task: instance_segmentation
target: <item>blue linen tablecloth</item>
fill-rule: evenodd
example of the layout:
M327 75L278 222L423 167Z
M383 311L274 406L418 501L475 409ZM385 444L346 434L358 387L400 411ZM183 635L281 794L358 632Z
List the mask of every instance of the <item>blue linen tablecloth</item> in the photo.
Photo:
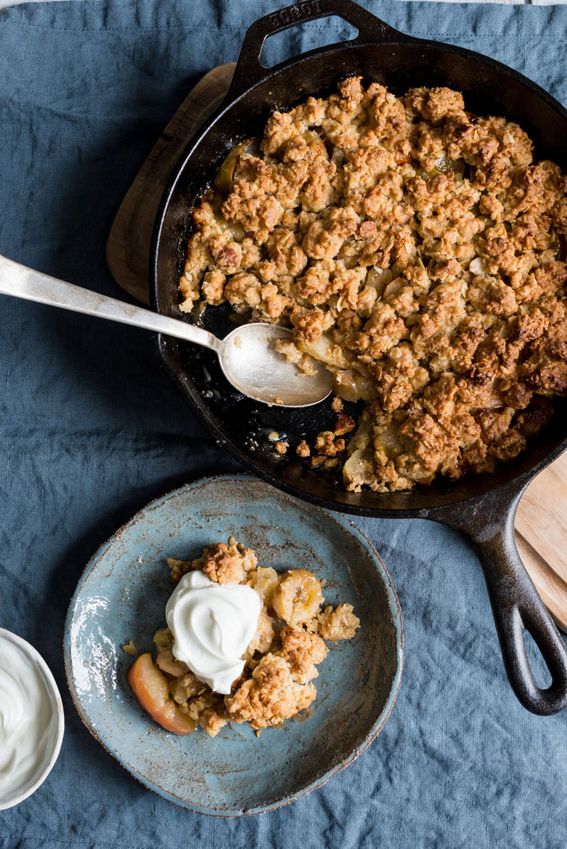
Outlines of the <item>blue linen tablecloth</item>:
M292 807L246 820L219 820L187 813L141 787L106 754L81 725L65 689L61 641L67 603L86 562L101 542L149 499L202 474L238 468L196 423L156 362L153 338L138 331L2 297L0 315L0 624L33 641L50 663L64 696L67 731L60 759L41 791L17 808L0 815L1 849L153 849L176 846L359 849L381 846L399 849L487 847L564 849L567 845L567 715L539 719L522 710L507 684L478 562L466 543L451 531L422 521L361 521L390 567L405 613L406 667L397 707L379 740L353 766ZM105 266L105 240L116 208L161 128L199 76L218 62L236 59L245 28L255 18L284 4L262 0L133 0L16 6L0 12L0 252L52 274L109 294L119 294ZM391 24L410 33L464 45L511 64L563 100L567 99L564 63L567 7L445 5L388 1L365 4ZM345 32L345 26L329 20L312 26L303 36L287 35L286 47L298 50Z

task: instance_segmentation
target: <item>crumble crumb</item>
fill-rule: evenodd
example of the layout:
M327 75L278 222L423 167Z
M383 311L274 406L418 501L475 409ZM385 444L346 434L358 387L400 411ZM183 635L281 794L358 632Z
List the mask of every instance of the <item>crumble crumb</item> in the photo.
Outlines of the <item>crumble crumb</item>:
M235 539L231 537L227 544L219 543L204 549L202 555L197 560L193 561L193 568L200 568L210 580L222 584L242 582L246 578L246 574L256 567L257 561L254 552L250 549L236 543Z
M167 558L167 564L169 568L171 577L172 580L177 583L183 575L192 570L192 561L179 560L171 557Z
M318 616L318 627L319 633L323 639L331 642L346 639L350 639L355 635L355 631L360 627L360 621L353 611L353 607L351 604L343 603L334 608L328 605Z

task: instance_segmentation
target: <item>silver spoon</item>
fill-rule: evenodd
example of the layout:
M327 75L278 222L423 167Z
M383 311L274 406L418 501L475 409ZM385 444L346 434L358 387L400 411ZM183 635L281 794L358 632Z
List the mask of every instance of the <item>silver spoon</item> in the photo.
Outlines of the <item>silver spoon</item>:
M260 322L245 324L237 328L222 340L205 330L182 321L161 315L56 279L0 256L0 293L151 330L197 344L213 350L217 353L224 376L240 392L256 401L287 407L304 407L316 404L325 399L331 392L331 376L321 363L314 362L316 373L312 376L303 374L275 350L274 343L278 339L291 337L291 331L282 327Z

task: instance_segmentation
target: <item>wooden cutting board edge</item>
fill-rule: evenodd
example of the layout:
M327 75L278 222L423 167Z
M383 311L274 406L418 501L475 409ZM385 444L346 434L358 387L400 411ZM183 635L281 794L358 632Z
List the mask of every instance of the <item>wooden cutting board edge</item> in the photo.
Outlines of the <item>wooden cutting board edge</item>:
M143 164L119 207L107 239L106 252L107 264L117 284L135 299L149 305L149 278L151 233L163 192L167 185L171 174L186 145L199 127L217 108L224 99L234 72L235 63L226 63L211 70L195 85L164 129Z
M221 103L229 87L235 67L234 63L226 63L211 70L199 81L184 100L158 139L125 196L114 219L106 245L107 263L116 283L133 298L145 304L149 304L150 237L160 201L173 169L189 139ZM516 517L516 539L522 560L540 595L559 627L567 633L567 451L530 484L521 500Z

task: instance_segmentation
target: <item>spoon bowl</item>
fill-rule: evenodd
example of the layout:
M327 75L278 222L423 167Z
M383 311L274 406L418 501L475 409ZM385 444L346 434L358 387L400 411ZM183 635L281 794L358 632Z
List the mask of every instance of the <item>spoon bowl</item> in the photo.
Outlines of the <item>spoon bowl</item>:
M292 332L287 328L259 322L242 325L233 331L222 341L219 353L221 367L227 380L238 390L257 401L270 405L275 404L287 407L304 407L316 404L327 398L332 389L331 375L321 363L312 361L316 372L312 375L303 374L296 366L275 350L275 343L281 339L292 339Z

